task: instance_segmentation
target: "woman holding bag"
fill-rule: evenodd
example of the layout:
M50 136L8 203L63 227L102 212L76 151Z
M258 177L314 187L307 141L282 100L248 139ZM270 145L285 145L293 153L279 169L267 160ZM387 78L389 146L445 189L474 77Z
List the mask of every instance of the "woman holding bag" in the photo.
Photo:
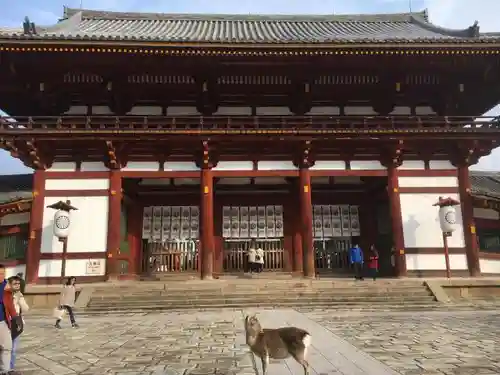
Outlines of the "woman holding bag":
M61 292L59 300L58 312L60 315L56 316L56 322L55 327L59 329L61 328L60 323L64 314L64 311L67 311L69 315L71 324L73 328L78 328L78 324L76 323L73 308L75 304L76 296L76 277L69 277Z

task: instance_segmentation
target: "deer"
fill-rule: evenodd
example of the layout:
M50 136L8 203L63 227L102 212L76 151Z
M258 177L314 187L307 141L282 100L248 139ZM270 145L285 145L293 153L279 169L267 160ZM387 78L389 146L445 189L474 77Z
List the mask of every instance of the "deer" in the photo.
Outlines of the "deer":
M246 316L244 322L246 338L246 343L252 352L261 359L263 375L267 375L267 370L270 359L284 359L292 357L304 368L304 375L309 375L309 365L306 359L308 349L311 345L312 339L311 335L305 330L295 327L285 327L274 329L263 329L255 314L250 316Z

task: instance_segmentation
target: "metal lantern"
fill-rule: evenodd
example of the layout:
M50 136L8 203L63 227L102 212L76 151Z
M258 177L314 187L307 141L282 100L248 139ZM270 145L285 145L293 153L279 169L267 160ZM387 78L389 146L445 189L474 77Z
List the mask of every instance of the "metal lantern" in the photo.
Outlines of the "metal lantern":
M71 225L71 216L70 211L78 209L70 205L72 204L68 199L66 202L60 201L54 204L47 206L47 208L51 208L56 210L54 215L53 228L54 235L61 240L67 239L70 231Z

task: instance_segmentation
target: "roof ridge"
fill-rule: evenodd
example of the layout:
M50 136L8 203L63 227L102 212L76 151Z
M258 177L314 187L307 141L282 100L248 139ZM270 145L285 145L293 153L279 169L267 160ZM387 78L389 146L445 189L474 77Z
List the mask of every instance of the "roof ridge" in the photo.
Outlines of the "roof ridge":
M137 12L123 12L99 10L70 8L64 7L64 19L68 19L81 12L82 19L130 20L169 20L173 19L178 20L193 20L246 21L273 21L322 22L376 22L411 22L414 16L423 19L427 19L427 11L403 13L356 14L215 14L193 13L159 13Z

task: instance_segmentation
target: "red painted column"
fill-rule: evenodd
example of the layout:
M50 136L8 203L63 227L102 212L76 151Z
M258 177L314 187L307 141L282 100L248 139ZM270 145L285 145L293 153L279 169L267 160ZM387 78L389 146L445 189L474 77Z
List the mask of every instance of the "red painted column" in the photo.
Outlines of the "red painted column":
M141 205L134 201L129 208L128 214L127 219L128 217L127 237L129 244L130 257L130 261L129 268L131 275L138 275L141 271L141 259L140 255L142 235L142 224L143 210Z
M26 282L34 284L38 282L38 276L41 248L43 221L44 206L45 190L46 172L41 170L35 170L33 177L33 199L31 208L29 228L29 240L26 255L26 275L25 273Z
M308 168L300 168L299 173L300 201L300 215L302 222L302 249L304 257L304 262L303 266L304 272L304 277L315 277L315 264L314 260L313 237L312 201L311 192L311 182L310 173Z
M213 258L215 242L214 239L214 224L213 220L214 216L213 187L213 174L211 168L203 168L201 174L201 221L200 225L201 239L201 279L212 279L213 275Z
M479 251L473 212L473 204L470 189L471 188L469 176L469 169L467 164L460 164L457 169L457 173L459 188L459 194L460 198L462 215L465 246L469 271L469 274L474 277L480 276L481 272L479 258Z
M109 278L116 278L119 274L119 266L117 257L120 255L120 244L121 228L120 224L121 216L122 188L122 181L120 172L113 169L110 173L109 199L108 206L108 222L107 245L106 273Z
M406 260L405 255L404 238L401 207L399 191L399 186L397 170L397 166L392 164L388 166L388 191L390 206L393 238L393 242L395 253L395 272L397 277L403 277L407 275Z
M293 187L292 194L291 203L293 215L291 217L292 223L292 237L293 259L293 273L303 274L304 270L303 254L302 243L301 227L302 227L300 199L298 200L296 199L296 195L301 193L298 184L294 184L294 189Z

